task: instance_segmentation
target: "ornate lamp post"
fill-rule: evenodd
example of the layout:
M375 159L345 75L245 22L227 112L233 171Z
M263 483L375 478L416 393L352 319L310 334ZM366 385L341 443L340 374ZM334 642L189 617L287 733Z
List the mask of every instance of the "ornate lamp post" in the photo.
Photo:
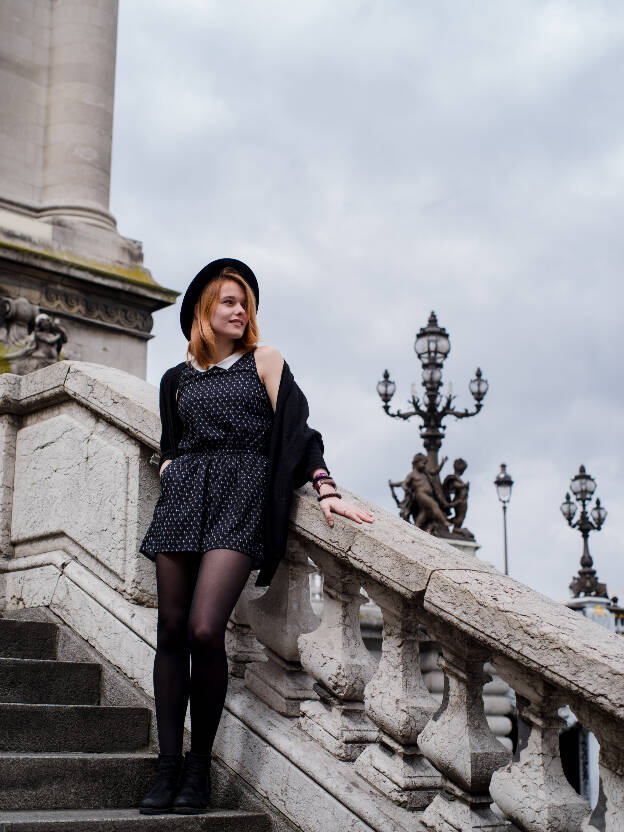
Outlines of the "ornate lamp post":
M451 349L449 336L445 329L439 326L436 315L432 312L426 325L417 333L414 349L422 366L422 383L425 392L422 401L417 395L417 386L412 384L409 410L391 412L390 403L397 386L386 369L376 388L386 414L406 421L415 416L421 420L421 436L427 453L426 466L415 457L411 484L416 495L410 504L401 505L401 516L408 520L411 515L415 524L442 536L473 537L471 533L461 528L466 511L468 484L462 481L461 476L467 465L464 460L455 460L455 474L445 478L446 488L439 482L439 473L445 461L438 463L438 455L445 433L444 420L449 416L461 419L476 415L481 409L483 400L488 390L488 383L478 368L468 386L475 401L474 410L456 409L453 405L455 398L450 392L445 396L441 395L443 365ZM392 488L399 484L404 488L407 500L409 488L407 479L402 483L390 484ZM449 522L454 524L453 532L449 534L447 529ZM453 519L448 519L452 508L456 510ZM428 479L429 485L423 480Z
M415 394L415 385L412 385L411 410L391 412L389 404L396 390L396 384L390 378L388 369L384 372L383 378L377 385L377 391L383 403L383 409L390 417L408 420L413 416L418 416L422 421L421 434L425 448L428 453L428 460L432 469L438 465L438 452L445 434L443 420L450 415L460 419L476 415L482 408L482 401L490 387L478 367L474 378L469 382L469 389L475 401L475 410L457 410L452 406L456 397L449 393L445 398L441 394L443 364L451 350L450 339L445 329L439 326L435 312L432 312L426 327L421 328L416 337L414 349L422 365L422 381L425 391L423 403Z
M598 498L596 504L588 513L587 508L596 489L596 482L586 471L585 467L581 465L578 472L571 481L570 488L577 503L581 505L581 512L576 522L572 522L577 512L577 504L571 500L570 494L566 493L564 502L560 505L560 509L569 526L578 529L583 538L583 550L580 563L581 567L578 574L572 580L570 587L574 597L584 596L608 597L606 584L598 582L596 571L593 567L593 560L589 552L588 542L590 531L600 531L606 519L607 512L602 506Z
M513 481L506 469L506 464L501 464L500 471L496 477L494 483L495 484L498 498L502 505L504 533L504 567L505 575L509 575L508 564L508 548L507 519L506 514L507 510L507 506L510 501L513 484Z

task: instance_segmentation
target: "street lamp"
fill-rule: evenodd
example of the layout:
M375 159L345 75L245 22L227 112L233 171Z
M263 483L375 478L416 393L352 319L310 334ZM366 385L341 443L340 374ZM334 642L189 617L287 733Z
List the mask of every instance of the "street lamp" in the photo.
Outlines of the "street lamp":
M506 464L501 464L500 472L497 475L494 482L496 489L498 498L502 505L504 534L504 567L505 575L509 575L508 566L508 546L507 523L507 506L510 501L513 484L513 481L506 469Z
M581 465L578 473L571 479L570 488L577 503L571 501L570 494L566 493L564 502L560 505L560 509L569 526L578 529L583 538L583 549L579 573L572 580L570 587L574 597L584 596L608 597L607 593L606 584L598 582L596 571L593 567L593 560L589 552L588 542L590 531L600 531L606 519L607 512L601 505L600 498L588 514L587 505L591 500L596 489L596 482L586 471L585 467ZM573 521L577 511L578 503L582 507L578 520Z
M443 364L451 349L450 338L445 329L439 326L435 312L432 312L427 323L417 334L413 348L422 366L422 384L425 389L423 402L418 398L416 385L412 385L411 397L408 401L412 405L412 410L391 412L389 404L396 390L396 383L392 381L388 369L384 372L382 380L377 383L376 389L382 401L384 410L390 417L408 420L414 415L422 419L421 434L428 457L428 468L432 471L438 467L438 455L445 433L443 421L447 416L453 416L458 419L474 416L481 410L483 400L488 390L488 381L483 378L481 370L477 368L475 376L469 383L469 389L475 401L475 410L457 410L452 406L455 398L450 392L444 397L440 394Z

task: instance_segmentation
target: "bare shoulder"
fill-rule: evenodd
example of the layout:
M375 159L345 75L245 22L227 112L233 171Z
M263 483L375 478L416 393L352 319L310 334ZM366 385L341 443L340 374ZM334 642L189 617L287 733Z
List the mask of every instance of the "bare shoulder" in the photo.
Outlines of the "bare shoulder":
M278 349L272 346L264 345L257 348L255 352L256 363L260 377L264 379L274 377L282 371L284 360Z

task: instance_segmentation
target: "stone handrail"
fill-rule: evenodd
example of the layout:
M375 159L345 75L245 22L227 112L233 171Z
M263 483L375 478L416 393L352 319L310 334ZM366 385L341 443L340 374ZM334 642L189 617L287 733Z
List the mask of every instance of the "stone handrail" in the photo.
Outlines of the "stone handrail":
M338 517L332 530L327 526L309 487L296 493L287 555L266 593L249 586L232 616L228 642L233 674L244 678L247 691L271 711L300 728L302 741L320 748L353 794L360 788L364 802L375 792L397 809L386 827L369 819L367 829L430 829L439 832L518 829L528 832L620 832L624 815L624 659L621 639L572 611L355 496L349 498L375 512L376 524L361 526ZM153 575L136 551L159 489L157 471L148 461L161 433L154 387L116 370L75 362L63 362L24 377L0 376L0 447L4 464L0 476L0 537L5 558L0 572L16 575L20 566L52 568L49 552L64 552L125 599L124 620L140 622L133 630L137 639L153 619L131 612L154 604ZM600 797L593 811L566 781L559 757L559 709L567 704L600 742ZM491 733L484 715L482 695L489 665L515 690L519 713L530 730L515 760ZM361 639L359 609L366 600L362 588L383 613L382 658L377 666ZM432 698L423 681L419 659L420 644L426 640L438 643L446 685L441 706ZM320 622L309 604L310 559L323 575L323 610ZM45 496L60 493L53 510L32 526ZM96 527L91 520L94 504L105 519ZM70 469L81 490L68 486ZM76 524L66 504L71 504L82 524ZM106 477L98 479L100 466L108 465ZM111 513L102 494L115 503ZM413 822L399 820L401 809ZM312 776L325 783L323 771Z

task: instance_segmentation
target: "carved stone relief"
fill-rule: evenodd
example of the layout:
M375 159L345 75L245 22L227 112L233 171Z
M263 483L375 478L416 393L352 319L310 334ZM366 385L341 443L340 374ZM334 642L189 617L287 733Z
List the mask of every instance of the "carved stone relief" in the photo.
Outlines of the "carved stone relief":
M153 325L153 319L151 314L142 310L124 306L105 299L84 296L78 293L52 286L45 286L42 297L45 307L70 314L93 319L146 333L150 333Z

